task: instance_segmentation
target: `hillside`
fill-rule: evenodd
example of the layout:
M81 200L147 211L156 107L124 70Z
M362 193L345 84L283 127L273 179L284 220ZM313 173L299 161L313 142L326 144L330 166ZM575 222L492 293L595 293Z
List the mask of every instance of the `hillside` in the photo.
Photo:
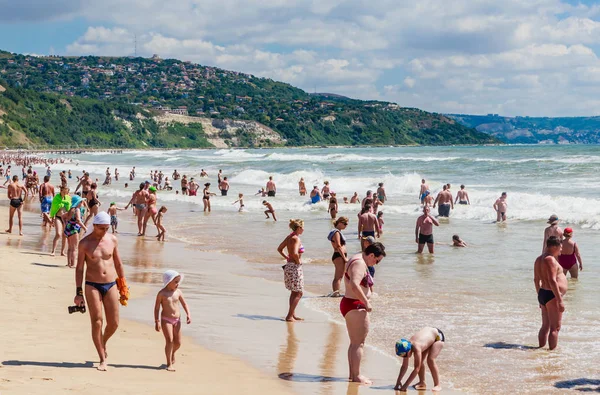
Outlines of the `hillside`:
M253 126L220 132L221 141L229 145L249 146L292 145L432 144L436 145L496 143L496 139L460 124L445 116L383 102L354 100L331 94L312 95L286 84L237 72L173 60L119 57L36 57L0 52L0 77L24 96L29 90L46 96L39 96L46 101L53 95L60 95L86 108L106 105L104 116L120 106L129 119L139 112L149 115L172 114L220 120L251 121ZM153 135L160 135L159 131L152 131L153 124L136 118L133 130L126 131L106 121L106 134L119 130L116 136L107 137L103 142L116 141L126 144L147 144L153 146L155 140L143 138L142 129ZM41 142L42 133L28 135L32 129L27 125L21 125L27 137ZM279 134L279 139L254 137L272 132ZM174 144L173 140L163 133L161 143ZM189 128L177 127L177 134ZM255 126L261 129L258 133L253 132ZM200 141L207 136L200 135Z
M479 131L486 133L508 143L539 144L600 144L600 117L565 117L561 118L535 117L504 117L496 114L480 115L451 114L447 116L468 127L475 128Z

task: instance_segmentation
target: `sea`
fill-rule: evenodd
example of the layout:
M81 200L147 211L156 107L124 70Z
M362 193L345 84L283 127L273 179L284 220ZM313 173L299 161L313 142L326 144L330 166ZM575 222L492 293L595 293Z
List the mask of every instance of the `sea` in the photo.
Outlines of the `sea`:
M209 251L238 255L249 262L243 275L282 283L281 258L275 249L288 233L288 220L297 217L306 221L302 241L306 251L303 257L306 288L313 295L329 294L334 268L330 260L332 248L326 237L332 226L325 203L312 204L298 193L298 181L303 177L308 190L327 181L339 197L339 215L351 218L346 232L349 252L358 251L357 218L360 206L341 202L356 191L361 198L383 181L389 200L381 207L385 223L380 241L386 246L387 257L377 267L368 345L392 357L395 341L427 326L441 328L448 341L438 360L443 380L450 378L454 389L470 393L563 393L570 389L598 391L600 351L598 333L600 281L598 261L600 226L600 146L515 146L236 149L204 150L126 151L120 154L97 152L73 156L73 162L53 166L53 171L71 170L75 176L87 171L102 184L106 168L119 168L120 180L99 188L100 200L124 206L139 184L150 178L151 171L160 170L170 178L174 170L205 183L211 181L211 190L219 196L211 198L212 213L204 213L200 189L198 197L176 195L180 182L173 182L174 191L158 191L158 204L168 206L165 222L169 238ZM533 262L541 253L545 223L552 213L558 215L561 227L572 226L584 262L579 280L570 280L558 350L537 349L537 333L542 319L533 281ZM449 182L454 195L464 183L472 205L455 207L450 217L434 229L435 254L415 254L415 222L421 211L418 195L422 177L426 179L434 196ZM306 297L300 307L318 311L332 321L343 325L338 298ZM497 224L493 204L503 191L508 194L507 222ZM273 199L256 195L271 175L277 184L277 195ZM220 196L216 179L219 168L232 184L228 196ZM264 218L262 202L266 198L274 205L278 222ZM454 233L468 243L467 249L450 247ZM240 212L234 203L240 192L244 195L245 210ZM198 271L198 262L191 261L178 264ZM138 176L130 182L129 172L134 165ZM208 178L199 178L202 169L208 173Z

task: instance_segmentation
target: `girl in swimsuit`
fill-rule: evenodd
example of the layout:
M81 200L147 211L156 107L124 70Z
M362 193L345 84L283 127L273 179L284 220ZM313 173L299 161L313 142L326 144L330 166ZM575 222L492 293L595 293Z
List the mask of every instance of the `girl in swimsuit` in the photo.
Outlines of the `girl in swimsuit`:
M332 284L332 290L331 297L337 297L341 296L341 284L346 262L347 264L346 240L344 236L340 231L345 230L350 220L346 217L340 217L335 221L334 226L335 228L329 233L328 238L333 248L334 252L331 258L335 268L334 277Z
M87 198L89 210L89 213L84 223L87 225L90 219L91 219L97 215L99 210L101 203L98 199L97 192L97 184L92 182L90 191L88 191L86 196L82 197Z
M65 256L66 241L66 237L63 232L64 228L62 217L71 207L71 199L69 195L69 187L61 187L60 192L53 199L50 212L50 217L52 218L55 231L55 235L52 248L51 256L54 256L59 239L62 239L61 252L61 256Z
M160 241L164 241L165 237L166 230L163 225L162 222L164 215L167 211L167 207L166 206L162 206L159 211L156 217L156 226L158 231L158 235L156 236L159 242Z
M144 221L142 229L141 236L145 235L147 224L149 219L152 218L154 224L156 224L156 216L158 212L156 205L157 202L156 189L155 187L148 188L149 194L146 201L148 209L144 218Z
M205 188L203 190L203 196L204 212L209 211L207 212L211 212L210 197L210 196L214 196L217 194L209 192L210 183L206 183L204 184Z
M81 219L81 207L83 199L76 195L72 197L70 210L62 217L65 224L64 229L64 233L67 238L68 243L67 258L67 267L74 267L76 262L77 250L79 239L79 234L82 228L86 232L87 228Z
M579 270L583 270L581 256L577 244L572 239L573 232L572 228L565 228L563 235L564 239L562 242L562 249L561 254L558 258L558 262L562 266L565 277L568 271L571 275L571 278L577 279ZM579 263L579 266L576 264Z
M284 271L284 280L286 288L291 292L289 300L289 309L286 317L286 321L291 322L302 319L295 315L296 308L303 294L304 281L303 276L303 270L301 260L301 256L304 252L304 248L299 237L303 232L304 221L300 219L291 219L289 225L292 233L287 236L278 247L277 250L287 263L282 267ZM283 251L287 248L287 256Z
M371 384L370 380L360 374L360 365L365 341L368 334L369 324L369 313L372 309L369 299L371 294L370 287L373 283L372 279L367 268L378 264L385 256L385 247L380 243L375 243L365 248L363 253L357 254L350 259L347 264L344 277L346 292L340 303L340 310L345 319L350 341L348 353L349 362L350 380L354 382L359 382L363 384Z

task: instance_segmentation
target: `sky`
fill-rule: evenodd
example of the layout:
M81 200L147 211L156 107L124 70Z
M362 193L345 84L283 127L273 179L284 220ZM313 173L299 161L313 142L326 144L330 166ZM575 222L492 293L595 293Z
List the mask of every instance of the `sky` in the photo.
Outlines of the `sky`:
M384 100L439 113L498 114L509 116L567 116L600 115L600 0L345 0L4 0L0 0L0 49L24 54L91 55L129 56L134 54L137 37L137 55L180 59L283 81L308 91L335 93L359 99Z

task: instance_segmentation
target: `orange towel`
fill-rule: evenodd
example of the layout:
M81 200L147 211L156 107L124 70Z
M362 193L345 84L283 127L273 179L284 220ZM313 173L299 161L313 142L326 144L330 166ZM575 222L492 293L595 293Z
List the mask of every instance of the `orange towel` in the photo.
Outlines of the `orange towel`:
M120 295L120 302L123 306L127 306L130 295L129 287L128 287L126 279L124 277L122 278L117 278L116 282Z

